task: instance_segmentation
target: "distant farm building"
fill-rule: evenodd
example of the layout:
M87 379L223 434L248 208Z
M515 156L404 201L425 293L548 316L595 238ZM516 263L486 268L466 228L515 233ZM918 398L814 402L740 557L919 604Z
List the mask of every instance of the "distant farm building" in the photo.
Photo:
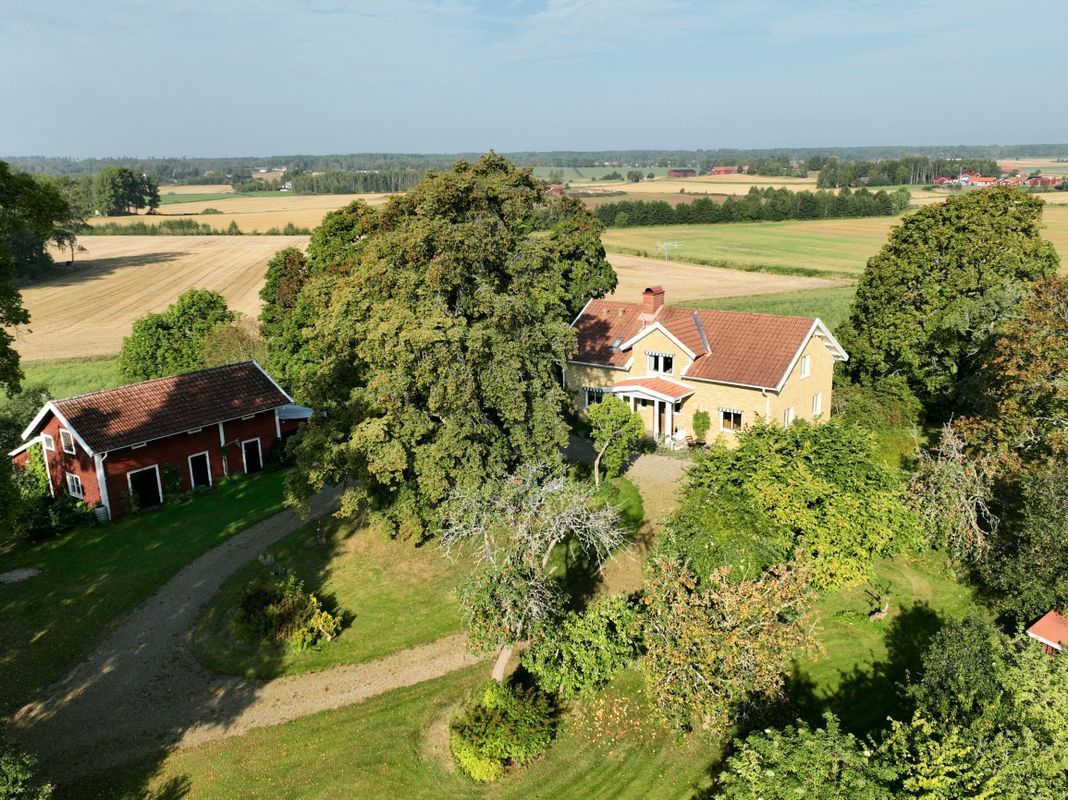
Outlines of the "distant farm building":
M17 467L24 468L39 443L53 498L66 494L100 510L108 518L133 509L162 504L169 475L173 475L182 491L211 486L226 475L261 471L270 452L310 416L311 410L297 405L260 366L250 361L140 383L46 403L23 433L24 444L9 454Z
M738 172L738 166L713 166L709 174L712 175L721 175L734 174Z
M673 169L669 169L667 173L667 177L672 178L687 178L696 176L696 170L691 168L675 168Z
M1052 654L1062 653L1068 644L1068 619L1058 611L1051 610L1027 629L1027 635L1040 642L1047 653Z

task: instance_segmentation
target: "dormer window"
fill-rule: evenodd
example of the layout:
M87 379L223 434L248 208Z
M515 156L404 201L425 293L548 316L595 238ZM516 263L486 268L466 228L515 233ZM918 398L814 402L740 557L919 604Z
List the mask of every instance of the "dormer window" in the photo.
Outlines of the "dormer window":
M647 373L669 375L673 374L673 362L674 356L670 354L658 353L647 353Z
M619 350L623 342L623 337L616 337L610 346L610 349L615 350Z

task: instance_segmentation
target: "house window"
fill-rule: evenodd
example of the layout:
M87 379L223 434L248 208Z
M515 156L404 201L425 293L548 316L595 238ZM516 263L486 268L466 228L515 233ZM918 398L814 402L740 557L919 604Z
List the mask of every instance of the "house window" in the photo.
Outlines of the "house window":
M721 430L730 432L739 431L742 427L742 411L734 409L720 409L721 417Z
M71 454L75 454L76 450L72 434L67 429L60 429L60 439L62 448L65 453Z
M648 407L650 401L646 398L640 398L640 406L643 408Z
M795 416L795 412L793 407L788 407L790 408L785 409L783 418L784 426L789 426L794 422Z
M811 373L811 355L806 355L801 356L800 365L800 378L807 378Z
M42 443L44 450L49 451L55 451L55 445L54 436L47 434L42 434Z
M662 353L655 353L647 352L647 372L658 374L673 374L673 355Z
M72 473L66 472L66 482L68 494L73 497L80 499L84 497L82 484L79 476Z
M674 413L681 413L682 404L682 400L681 399L674 401Z
M602 401L605 393L604 389L595 387L584 387L585 401L585 407L588 408L593 405Z
M822 393L813 394L812 401L812 414L813 418L818 418L822 413Z

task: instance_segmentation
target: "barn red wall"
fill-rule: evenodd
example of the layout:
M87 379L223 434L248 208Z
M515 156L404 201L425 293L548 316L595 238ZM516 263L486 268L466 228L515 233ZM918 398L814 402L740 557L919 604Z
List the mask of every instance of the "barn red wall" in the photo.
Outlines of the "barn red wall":
M54 438L55 449L51 451L43 450L45 455L52 486L56 496L67 494L65 473L70 472L79 476L82 484L85 502L91 505L99 505L101 500L93 457L88 455L78 442L74 441L75 455L63 452L59 431L63 426L55 416L49 413L45 424L41 429L41 433L50 435Z
M219 425L212 424L195 433L183 433L150 442L143 447L135 449L124 448L110 452L104 462L109 496L114 516L126 512L121 498L130 489L126 473L158 464L162 483L164 469L169 465L176 466L181 477L183 492L192 488L188 459L191 454L208 451L212 482L216 483L226 474L224 470ZM239 420L223 423L230 473L243 473L243 460L240 447L228 444L236 439L260 438L264 461L276 437L274 411L260 413L248 420Z

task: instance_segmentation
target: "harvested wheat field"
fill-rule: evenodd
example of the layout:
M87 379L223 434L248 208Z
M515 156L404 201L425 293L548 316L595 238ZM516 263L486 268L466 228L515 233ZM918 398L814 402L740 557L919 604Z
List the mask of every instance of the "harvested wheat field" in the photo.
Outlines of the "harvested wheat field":
M25 360L85 356L117 353L134 320L148 312L163 310L188 288L203 288L220 292L235 311L256 315L267 261L277 250L289 246L306 247L308 236L236 237L220 236L103 236L82 238L78 241L89 251L78 256L76 268L69 274L23 288L24 303L31 315L31 325L16 332L15 348Z
M847 285L847 282L832 279L782 275L711 267L612 253L608 253L608 259L617 272L618 284L612 298L632 302L639 301L641 292L647 287L658 284L665 288L667 302L674 303L707 299L788 292Z
M325 214L361 199L372 205L384 205L390 194L302 195L282 193L276 195L262 196L235 195L231 198L219 198L163 205L158 215L149 216L141 215L90 218L89 223L96 225L111 223L129 224L137 221L151 223L165 219L184 218L208 224L219 230L225 230L233 220L244 233L265 232L272 228L284 228L288 222L302 228L316 228ZM204 209L214 209L222 213L203 214Z

